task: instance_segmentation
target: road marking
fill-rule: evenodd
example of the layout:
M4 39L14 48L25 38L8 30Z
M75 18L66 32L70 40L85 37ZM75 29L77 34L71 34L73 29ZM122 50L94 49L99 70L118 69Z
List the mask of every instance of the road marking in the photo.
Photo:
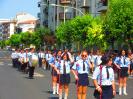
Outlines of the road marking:
M2 62L0 62L1 67L3 65L5 64Z
M36 72L34 74L35 77L44 77L44 75Z
M12 66L12 64L8 64L8 66Z

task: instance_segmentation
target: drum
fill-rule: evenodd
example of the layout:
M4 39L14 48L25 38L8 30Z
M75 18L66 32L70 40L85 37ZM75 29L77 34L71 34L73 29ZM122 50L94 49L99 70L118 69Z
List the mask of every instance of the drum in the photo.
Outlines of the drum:
M31 61L32 67L36 67L38 64L38 56L36 55L32 55L32 57Z

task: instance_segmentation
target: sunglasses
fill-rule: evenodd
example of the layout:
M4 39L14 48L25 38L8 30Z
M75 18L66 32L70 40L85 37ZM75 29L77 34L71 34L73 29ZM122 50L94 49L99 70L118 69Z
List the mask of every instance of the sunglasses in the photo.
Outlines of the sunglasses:
M87 55L80 55L83 57L87 57Z

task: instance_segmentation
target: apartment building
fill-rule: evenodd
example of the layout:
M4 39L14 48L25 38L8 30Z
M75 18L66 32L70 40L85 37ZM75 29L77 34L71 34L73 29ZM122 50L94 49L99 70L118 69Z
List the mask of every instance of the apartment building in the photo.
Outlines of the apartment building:
M29 31L31 32L34 31L34 30L36 26L36 22L37 24L38 19L31 15L27 13L23 12L19 13L14 17L16 18L10 19L0 19L0 40L5 40L11 37L11 35L15 34L13 33L17 33Z
M5 19L0 19L0 40L5 40L9 38L13 33L14 35L15 29L15 25L16 21L15 20Z
M36 26L37 18L29 14L30 13L20 12L22 13L18 13L15 18L16 22L16 27L18 31L16 32L23 32L32 31L30 32L34 31L34 30Z
M89 13L93 15L93 16L97 16L101 14L101 13L105 13L107 9L107 0L40 0L42 1L38 2L38 7L40 7L40 13L38 13L38 17L40 21L40 25L42 26L49 27L53 33L54 33L57 26L62 22L64 22L64 23L68 20L70 20L75 17L77 16L81 16L87 13Z

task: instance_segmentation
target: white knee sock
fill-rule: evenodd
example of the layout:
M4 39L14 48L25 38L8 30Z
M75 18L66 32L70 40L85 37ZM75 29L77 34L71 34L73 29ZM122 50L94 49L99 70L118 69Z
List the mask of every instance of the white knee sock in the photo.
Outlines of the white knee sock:
M62 93L59 94L59 99L62 99Z
M119 87L119 95L122 95L122 87Z
M126 88L127 87L123 87L123 94L126 95L127 95Z
M65 92L64 99L68 99L66 98L68 97L66 93Z
M59 93L59 84L57 84L56 91L58 95Z
M54 85L53 90L53 94L56 94L56 87Z

